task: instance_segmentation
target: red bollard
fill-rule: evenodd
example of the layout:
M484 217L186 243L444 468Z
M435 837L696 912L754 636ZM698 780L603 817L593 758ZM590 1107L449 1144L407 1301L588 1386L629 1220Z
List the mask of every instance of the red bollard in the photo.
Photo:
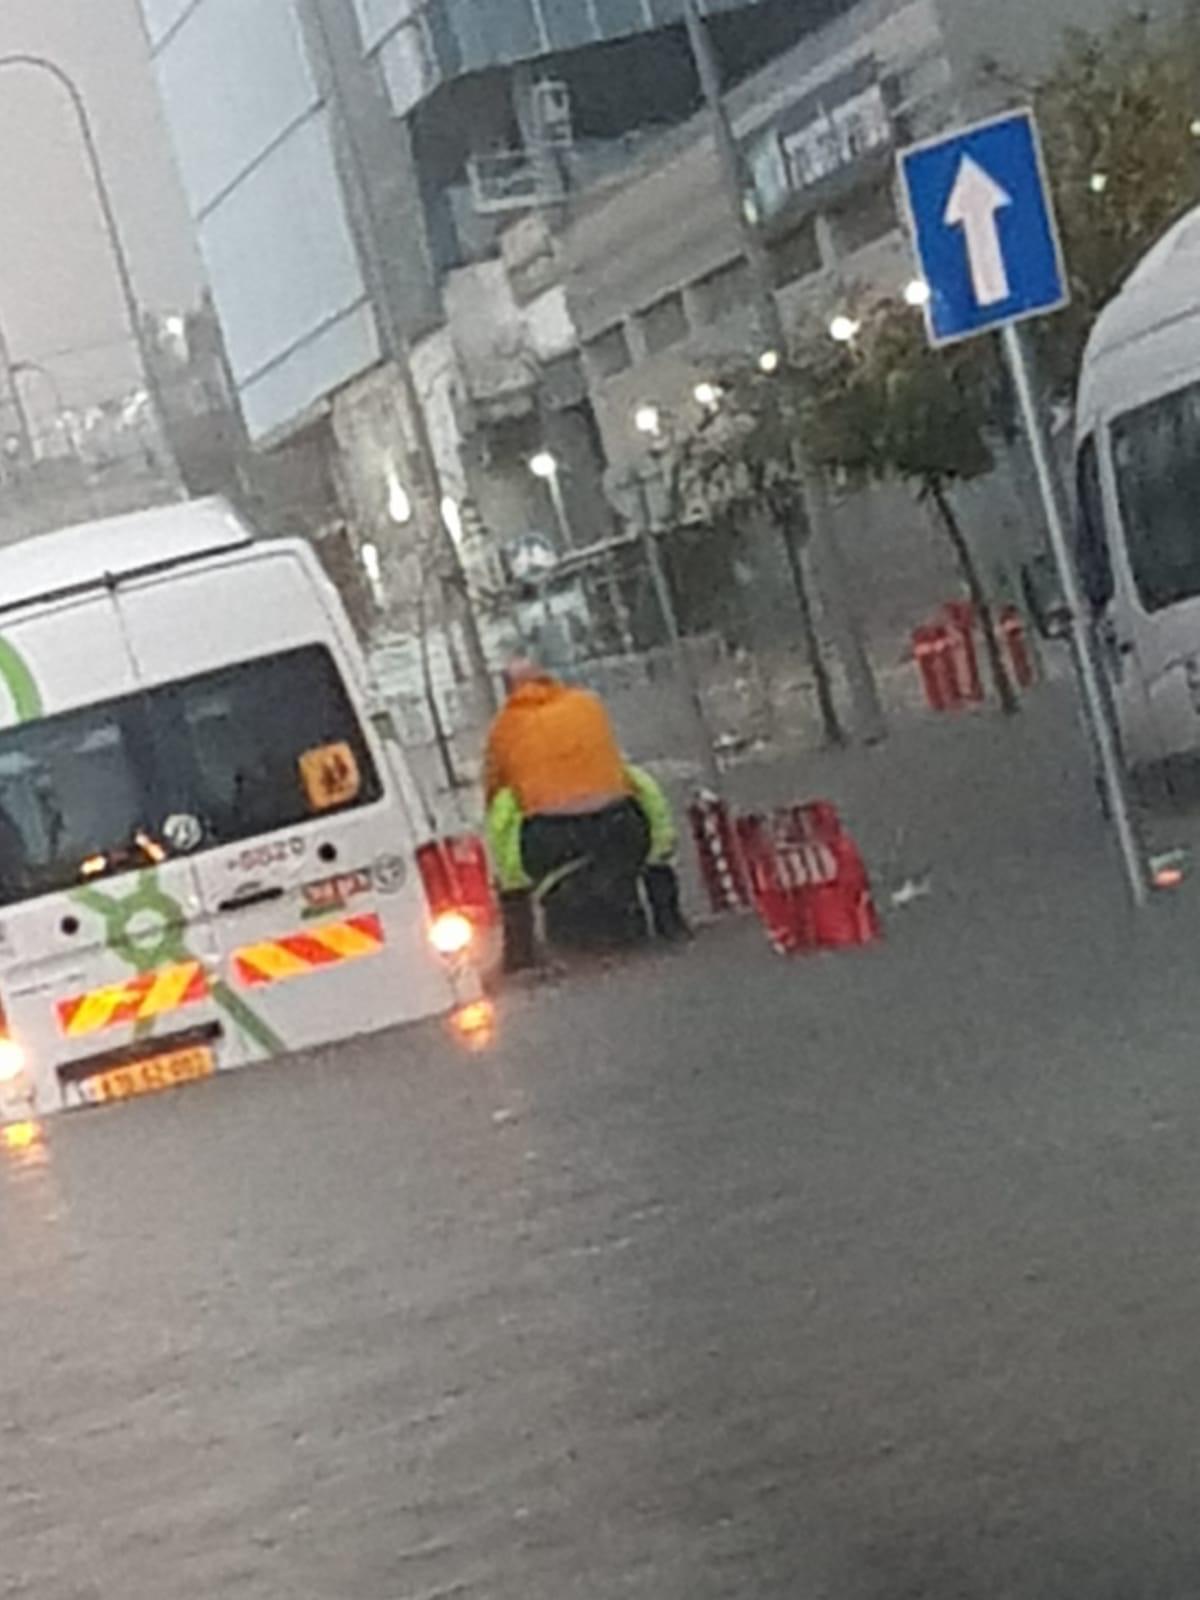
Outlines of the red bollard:
M1015 605L1009 604L1002 609L998 624L1009 658L1014 678L1021 689L1029 689L1034 685L1036 675L1023 615Z
M914 630L912 637L912 654L920 675L927 703L931 710L941 712L956 708L962 704L962 696L951 659L952 645L946 628L937 624L926 624Z
M961 699L971 703L982 703L984 694L975 637L976 613L973 604L968 601L957 600L945 603L943 610L951 646L951 658Z
M705 791L697 794L688 808L688 816L704 885L713 914L720 914L743 909L751 903L737 837L728 804L715 794Z
M461 911L477 928L486 928L496 920L497 910L486 847L479 836L463 834L430 841L416 849L416 861L433 918L449 911Z

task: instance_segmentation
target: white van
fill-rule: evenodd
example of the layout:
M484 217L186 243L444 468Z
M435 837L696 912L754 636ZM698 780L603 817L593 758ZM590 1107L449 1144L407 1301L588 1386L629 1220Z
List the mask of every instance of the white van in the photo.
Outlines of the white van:
M197 502L49 534L0 551L0 1122L138 1094L252 1062L444 1012L477 993L461 940L435 936L415 860L413 790L400 753L371 709L364 663L339 600L308 545L292 541L257 542L223 503Z
M1147 255L1097 321L1084 357L1077 401L1075 468L1077 560L1082 584L1093 613L1127 764L1134 769L1200 751L1200 208L1184 217Z

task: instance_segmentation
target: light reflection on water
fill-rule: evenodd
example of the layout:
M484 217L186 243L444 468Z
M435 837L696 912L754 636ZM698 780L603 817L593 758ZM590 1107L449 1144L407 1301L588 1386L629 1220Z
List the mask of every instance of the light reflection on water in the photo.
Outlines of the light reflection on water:
M63 1226L71 1212L61 1186L62 1162L54 1160L54 1149L46 1124L32 1119L0 1127L0 1260L4 1261L6 1291L16 1305L24 1291L41 1293L64 1266L72 1247L70 1232Z
M0 1132L0 1138L6 1158L5 1165L11 1169L24 1170L49 1166L49 1150L41 1122L30 1120L7 1125Z
M497 1039L497 1021L494 1003L489 999L483 998L462 1006L450 1018L451 1027L460 1044L472 1053L482 1053L490 1049Z

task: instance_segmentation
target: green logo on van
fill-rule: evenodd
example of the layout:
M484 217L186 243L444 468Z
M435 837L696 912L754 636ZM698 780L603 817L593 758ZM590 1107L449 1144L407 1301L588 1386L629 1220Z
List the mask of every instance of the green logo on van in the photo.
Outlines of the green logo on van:
M11 642L0 636L0 680L7 692L13 711L12 722L18 724L37 719L44 714L44 703L40 689L25 658Z
M76 902L103 919L106 947L143 975L165 966L200 960L189 951L185 942L186 918L182 905L164 890L154 869L142 871L132 892L115 896L90 887L73 891ZM211 996L230 1019L265 1055L283 1054L288 1046L263 1018L221 979L212 984ZM154 1018L136 1026L135 1033L143 1038L153 1034Z

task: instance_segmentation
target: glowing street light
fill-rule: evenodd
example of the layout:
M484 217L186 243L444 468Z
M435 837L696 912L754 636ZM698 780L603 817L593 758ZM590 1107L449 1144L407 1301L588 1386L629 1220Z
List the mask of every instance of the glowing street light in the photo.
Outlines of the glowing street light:
M563 493L558 460L549 450L543 449L530 458L528 465L532 474L546 484L553 507L560 544L565 548L572 543L570 525Z
M373 599L382 609L385 604L385 594L380 553L377 544L366 540L360 547L359 556Z
M659 434L661 419L659 409L651 404L645 404L638 407L634 416L634 422L637 432L650 436Z
M847 315L841 314L834 317L829 326L830 337L837 343L848 344L852 342L860 331L861 323Z
M463 534L463 528L460 508L457 502L451 495L447 495L442 498L440 510L443 524L457 546L461 541Z
M759 356L759 367L764 374L769 376L774 374L778 371L781 364L781 357L779 351L774 349L767 349Z
M401 527L407 525L412 517L412 503L409 495L394 469L390 469L388 476L388 513L393 523Z
M931 296L930 286L924 279L913 279L906 286L904 292L904 298L907 304L915 309L924 308L928 303Z
M693 397L698 405L707 410L714 410L719 406L721 398L721 391L718 385L710 381L705 380L696 384L693 391Z
M1091 174L1089 181L1089 187L1092 193L1098 196L1105 192L1109 183L1108 174L1098 171Z

